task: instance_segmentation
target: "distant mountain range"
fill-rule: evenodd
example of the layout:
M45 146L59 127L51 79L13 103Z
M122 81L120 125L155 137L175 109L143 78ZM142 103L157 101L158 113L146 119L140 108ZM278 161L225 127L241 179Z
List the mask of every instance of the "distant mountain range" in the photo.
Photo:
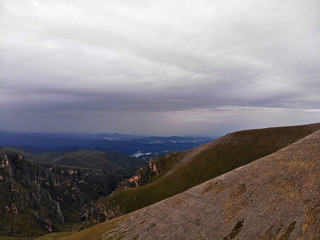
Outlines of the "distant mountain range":
M31 153L50 152L71 152L83 149L87 149L105 151L117 151L130 156L143 157L149 158L158 155L163 155L169 152L179 152L207 143L215 138L205 136L188 136L182 137L176 136L166 137L129 135L119 134L93 134L71 133L61 133L57 134L51 133L22 133L16 132L0 131L0 146L18 146Z

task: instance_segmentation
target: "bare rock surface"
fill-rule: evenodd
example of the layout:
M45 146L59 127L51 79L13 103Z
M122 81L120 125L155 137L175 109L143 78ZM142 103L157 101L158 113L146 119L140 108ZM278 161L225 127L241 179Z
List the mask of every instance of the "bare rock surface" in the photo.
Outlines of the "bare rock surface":
M310 135L272 154L229 172L167 199L132 213L124 220L119 222L114 229L103 234L103 239L226 239L320 239L320 130Z

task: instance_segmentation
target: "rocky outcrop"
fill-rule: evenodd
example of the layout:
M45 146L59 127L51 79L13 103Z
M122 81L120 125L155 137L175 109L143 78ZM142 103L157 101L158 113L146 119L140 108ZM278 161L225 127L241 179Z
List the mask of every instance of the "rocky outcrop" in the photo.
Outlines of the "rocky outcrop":
M82 209L81 216L81 220L84 221L89 221L93 223L100 223L125 214L125 212L121 211L119 207L120 206L117 206L116 202L111 199L113 198L107 197L102 197L97 201L92 201L84 206Z
M163 157L159 157L151 158L148 165L140 168L132 178L126 179L122 181L118 184L118 188L122 188L124 189L133 187L137 187L145 185L151 182L152 178L156 175L159 174L164 166L163 161L164 158L169 158L172 156L178 154L176 153L171 153Z
M59 226L66 222L73 222L79 220L81 208L88 202L96 200L101 196L107 196L115 189L118 183L122 180L122 176L101 171L101 170L60 166L54 166L26 160L21 154L13 153L8 153L0 148L0 215L4 217L0 224L0 235L19 235L24 236L33 235L35 232L40 234L59 230Z
M124 189L134 187L138 187L147 184L155 174L156 173L150 170L149 166L144 166L137 170L136 175L128 179L123 180L118 184L118 188L122 188Z

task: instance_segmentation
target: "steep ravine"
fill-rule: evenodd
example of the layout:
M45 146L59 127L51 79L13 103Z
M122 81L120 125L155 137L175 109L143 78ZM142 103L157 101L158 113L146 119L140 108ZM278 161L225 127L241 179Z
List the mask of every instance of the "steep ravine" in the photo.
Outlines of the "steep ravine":
M149 160L149 164L145 166L140 168L135 175L128 179L122 180L117 186L116 190L132 188L135 188L146 185L153 181L157 177L161 174L165 173L169 166L173 161L177 161L179 154L174 152L169 154L165 156L152 158ZM117 202L113 199L112 194L117 194L116 191L107 197L102 197L96 202L92 201L84 206L82 210L81 219L84 221L98 222L102 222L124 214L125 212L120 209Z
M122 176L115 174L104 172L100 170L82 168L54 166L26 160L21 154L9 153L0 148L0 214L2 218L0 222L0 235L25 236L31 236L53 231L58 231L64 223L73 223L79 221L80 217L80 211L84 204L96 200L101 196L107 196L115 189L118 183L122 180Z

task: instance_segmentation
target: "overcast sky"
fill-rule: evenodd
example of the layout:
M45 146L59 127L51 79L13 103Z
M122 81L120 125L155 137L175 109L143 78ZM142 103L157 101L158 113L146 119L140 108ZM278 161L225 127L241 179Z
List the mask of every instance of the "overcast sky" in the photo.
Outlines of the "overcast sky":
M314 0L146 0L0 0L0 130L51 132L56 131L99 132L114 132L136 134L174 135L197 134L217 135L241 129L320 122L320 0Z

